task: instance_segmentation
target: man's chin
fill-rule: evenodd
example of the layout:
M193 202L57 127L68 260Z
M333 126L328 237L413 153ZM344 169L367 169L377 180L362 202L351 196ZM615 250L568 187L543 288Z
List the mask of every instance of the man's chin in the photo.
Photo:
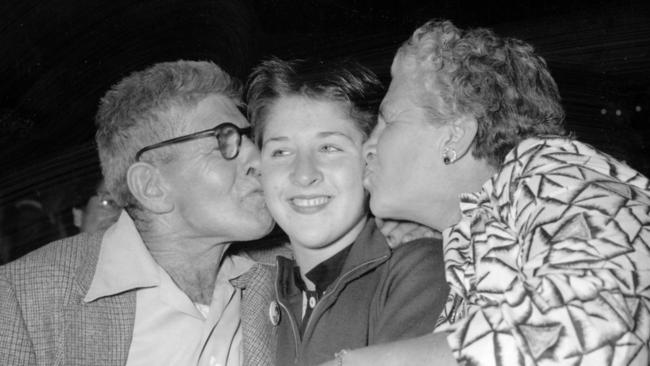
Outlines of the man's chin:
M274 221L269 214L260 214L264 217L259 217L255 225L253 226L248 234L251 236L248 240L256 240L261 238L269 234L273 229L275 225ZM260 215L259 211L257 214Z
M270 234L275 226L275 221L271 219L270 219L268 224L266 226L266 230L265 228L264 233L262 236L266 236L266 235Z

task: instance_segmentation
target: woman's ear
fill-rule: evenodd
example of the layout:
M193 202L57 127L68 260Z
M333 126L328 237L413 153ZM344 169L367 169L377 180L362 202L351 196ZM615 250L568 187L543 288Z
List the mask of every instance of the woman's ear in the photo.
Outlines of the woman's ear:
M169 199L169 193L166 187L158 169L152 165L145 162L137 162L129 167L127 174L127 183L130 191L133 195L144 208L155 213L165 213L173 210L173 205Z
M471 149L478 130L478 123L475 117L471 115L464 115L458 119L454 123L458 126L455 128L461 131L458 143L458 156L459 158L469 153Z
M475 137L478 129L478 123L473 115L463 115L448 123L447 128L447 133L446 138L442 145L443 150L442 154L450 159L449 163L445 162L446 165L461 158L470 152Z

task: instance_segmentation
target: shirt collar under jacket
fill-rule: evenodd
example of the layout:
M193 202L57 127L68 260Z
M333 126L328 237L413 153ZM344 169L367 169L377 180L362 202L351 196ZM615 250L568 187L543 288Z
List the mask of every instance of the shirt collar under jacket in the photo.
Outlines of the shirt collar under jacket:
M103 237L95 273L88 291L84 298L84 302L91 302L99 298L113 295L138 288L158 286L160 282L158 269L159 265L155 261L147 249L130 216L123 210L117 222L107 229Z
M341 273L346 260L352 246L352 243L345 248L324 261L320 263L304 275L314 284L319 296L338 278ZM296 277L296 284L301 291L308 291L300 275L299 267L296 265L294 273Z

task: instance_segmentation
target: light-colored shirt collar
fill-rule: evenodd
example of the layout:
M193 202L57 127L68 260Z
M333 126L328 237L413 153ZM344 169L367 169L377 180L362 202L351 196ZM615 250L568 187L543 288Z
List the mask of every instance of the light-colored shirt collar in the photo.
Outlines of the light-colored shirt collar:
M153 258L145 245L130 216L123 210L117 222L107 229L103 237L95 273L87 294L84 298L84 302L91 302L97 299L140 288L159 286L161 281L158 263ZM238 256L225 257L222 261L221 277L230 280L238 277L250 269L255 262L247 256L238 255Z
M95 273L89 289L84 299L85 302L91 302L99 298L113 295L138 288L157 286L160 282L158 265L149 252L129 215L123 210L117 222L107 229L103 237Z

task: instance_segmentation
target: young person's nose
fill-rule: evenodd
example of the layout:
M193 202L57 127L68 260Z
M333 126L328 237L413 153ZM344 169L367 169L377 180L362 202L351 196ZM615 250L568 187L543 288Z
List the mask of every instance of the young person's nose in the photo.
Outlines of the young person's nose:
M322 180L322 173L318 167L312 154L297 154L294 163L292 178L295 183L302 186L309 186Z

